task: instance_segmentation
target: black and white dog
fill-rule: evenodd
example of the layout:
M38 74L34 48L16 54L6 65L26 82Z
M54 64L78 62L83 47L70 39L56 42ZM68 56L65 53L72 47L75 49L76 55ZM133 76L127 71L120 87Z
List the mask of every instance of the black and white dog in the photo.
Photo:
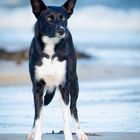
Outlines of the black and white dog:
M32 9L34 14L37 19L35 26L35 35L32 41L29 54L29 65L30 75L33 87L34 102L35 108L35 113L34 122L32 130L28 136L27 140L41 140L41 117L43 106L49 104L53 98L57 87L60 91L60 102L62 107L62 111L64 116L64 130L65 140L73 140L71 132L69 125L69 118L70 113L74 121L75 126L77 135L79 140L88 140L87 136L84 133L80 128L77 111L76 105L78 96L78 81L76 71L76 57L74 48L71 34L67 28L67 21L70 17L72 15L76 0L69 0L60 7L50 6L45 5L42 0L31 0ZM68 108L70 103L70 109Z

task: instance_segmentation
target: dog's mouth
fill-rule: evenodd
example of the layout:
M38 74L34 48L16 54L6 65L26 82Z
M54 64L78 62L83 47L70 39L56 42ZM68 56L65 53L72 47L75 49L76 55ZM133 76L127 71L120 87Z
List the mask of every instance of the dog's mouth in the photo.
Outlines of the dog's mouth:
M56 37L60 39L65 38L65 33L61 34L60 33L56 33Z
M62 26L57 32L58 32L58 34L62 36L65 32L65 30Z
M60 38L64 38L65 36L65 31L64 27L60 26L57 30L56 33L56 37Z

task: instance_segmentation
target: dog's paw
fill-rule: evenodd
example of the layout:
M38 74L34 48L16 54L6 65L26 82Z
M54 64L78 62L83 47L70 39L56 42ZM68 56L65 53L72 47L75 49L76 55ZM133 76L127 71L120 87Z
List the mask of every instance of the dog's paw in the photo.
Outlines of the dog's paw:
M88 140L88 138L86 134L83 132L81 131L77 134L78 140Z
M38 134L34 133L34 131L31 131L27 137L27 140L41 140L41 135L37 135L39 134L37 133Z
M28 140L33 140L34 138L34 134L32 132L28 134L27 139Z
M27 140L34 140L35 138L35 132L34 127L30 132L27 137Z

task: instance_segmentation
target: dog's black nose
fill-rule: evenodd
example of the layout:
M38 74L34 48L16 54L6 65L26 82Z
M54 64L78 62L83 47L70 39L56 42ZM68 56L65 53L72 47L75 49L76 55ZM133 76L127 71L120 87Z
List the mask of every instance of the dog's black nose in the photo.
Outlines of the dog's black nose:
M60 28L58 31L59 34L62 35L66 32L65 31L64 28Z

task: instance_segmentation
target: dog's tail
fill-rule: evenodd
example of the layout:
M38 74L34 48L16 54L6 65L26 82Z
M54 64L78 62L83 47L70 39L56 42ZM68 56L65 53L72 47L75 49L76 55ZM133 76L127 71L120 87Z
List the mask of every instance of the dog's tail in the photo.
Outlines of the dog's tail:
M55 94L55 91L51 93L46 92L45 96L44 97L44 105L48 105L52 100Z

